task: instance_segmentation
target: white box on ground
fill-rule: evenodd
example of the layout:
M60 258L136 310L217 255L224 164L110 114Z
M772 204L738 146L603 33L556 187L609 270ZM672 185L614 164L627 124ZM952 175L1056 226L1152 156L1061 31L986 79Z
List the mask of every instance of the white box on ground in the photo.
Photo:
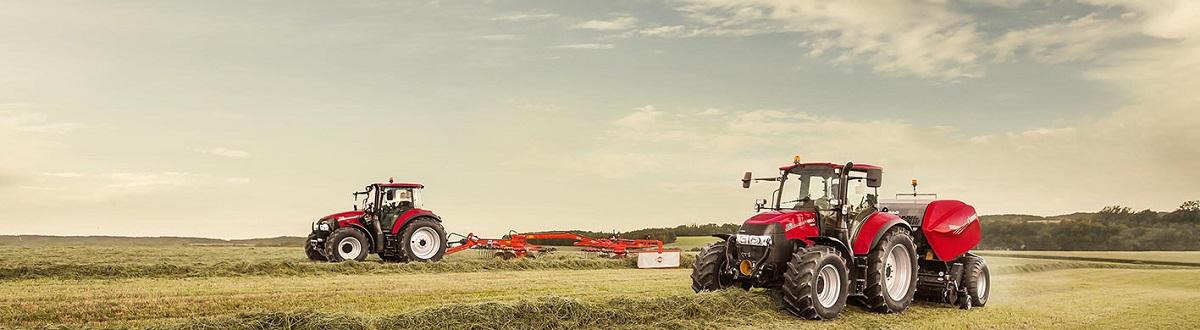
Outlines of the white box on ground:
M660 253L656 251L651 251L649 252L639 252L637 268L676 268L680 266L681 251L664 251Z

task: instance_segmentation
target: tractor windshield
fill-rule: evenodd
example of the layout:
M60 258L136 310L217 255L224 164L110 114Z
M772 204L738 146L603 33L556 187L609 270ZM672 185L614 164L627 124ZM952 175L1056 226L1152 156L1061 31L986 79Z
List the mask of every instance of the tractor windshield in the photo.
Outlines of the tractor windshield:
M823 209L829 209L831 205L830 200L836 199L838 179L832 170L802 170L788 175L782 183L780 197L781 195L780 208L797 208L813 206Z

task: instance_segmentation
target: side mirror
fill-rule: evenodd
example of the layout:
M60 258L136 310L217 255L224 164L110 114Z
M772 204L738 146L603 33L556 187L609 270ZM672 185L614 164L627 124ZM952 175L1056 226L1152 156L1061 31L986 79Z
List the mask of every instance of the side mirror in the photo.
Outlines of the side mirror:
M752 172L745 172L745 173L742 180L742 187L745 188L749 188L751 184L752 178Z
M882 169L872 169L867 171L866 177L866 181L867 187L874 188L881 187L882 179Z

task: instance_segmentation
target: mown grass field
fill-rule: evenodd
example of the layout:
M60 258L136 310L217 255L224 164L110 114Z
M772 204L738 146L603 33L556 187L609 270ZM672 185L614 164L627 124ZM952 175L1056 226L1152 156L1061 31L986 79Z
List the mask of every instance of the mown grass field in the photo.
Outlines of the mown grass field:
M772 293L760 290L695 294L690 291L689 269L638 270L628 261L596 258L569 252L535 260L503 261L468 252L436 264L384 264L373 259L363 263L330 264L307 262L298 248L225 247L6 247L0 268L0 328L34 328L50 326L101 328L183 328L206 329L249 328L564 328L815 328L819 327L890 328L1089 328L1102 327L1189 328L1200 322L1192 302L1200 297L1200 268L1070 260L987 257L993 272L993 298L987 307L964 311L941 305L920 303L901 315L870 314L852 306L837 320L829 322L799 321L780 309Z

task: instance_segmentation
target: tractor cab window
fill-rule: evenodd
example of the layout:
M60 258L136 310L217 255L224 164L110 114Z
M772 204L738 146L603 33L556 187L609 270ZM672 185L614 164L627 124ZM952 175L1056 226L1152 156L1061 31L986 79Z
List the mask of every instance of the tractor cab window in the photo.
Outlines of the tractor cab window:
M384 208L396 210L413 208L415 204L415 197L412 189L404 188L389 188L383 191L383 201L382 201Z
M836 188L837 178L832 171L812 171L804 170L784 184L783 201L780 207L796 209L815 207L822 210L829 210L832 206L830 201L836 199Z

